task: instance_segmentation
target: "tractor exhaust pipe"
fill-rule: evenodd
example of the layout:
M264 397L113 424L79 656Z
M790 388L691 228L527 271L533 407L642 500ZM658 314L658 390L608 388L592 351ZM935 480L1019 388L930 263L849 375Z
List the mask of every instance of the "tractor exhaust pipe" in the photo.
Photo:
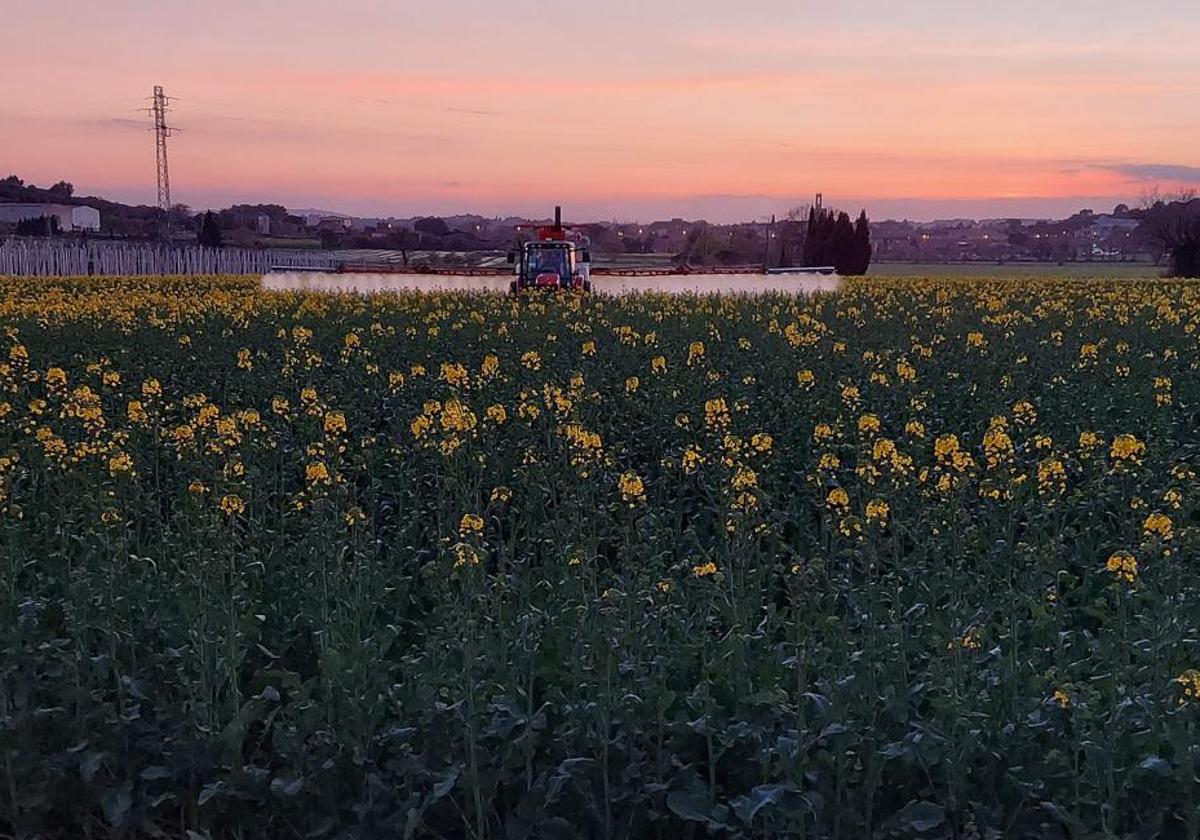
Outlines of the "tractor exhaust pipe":
M555 205L555 218L554 227L556 231L561 231L562 227L561 206Z

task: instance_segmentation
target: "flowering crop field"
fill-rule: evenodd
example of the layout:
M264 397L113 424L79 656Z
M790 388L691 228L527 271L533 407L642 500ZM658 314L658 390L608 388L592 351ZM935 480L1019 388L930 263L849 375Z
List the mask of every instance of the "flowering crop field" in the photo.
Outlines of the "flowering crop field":
M1200 286L1154 281L888 279L850 282L841 294L808 298L578 297L520 299L485 294L346 297L264 292L249 278L0 280L0 836L572 838L1194 836L1200 827L1200 512Z

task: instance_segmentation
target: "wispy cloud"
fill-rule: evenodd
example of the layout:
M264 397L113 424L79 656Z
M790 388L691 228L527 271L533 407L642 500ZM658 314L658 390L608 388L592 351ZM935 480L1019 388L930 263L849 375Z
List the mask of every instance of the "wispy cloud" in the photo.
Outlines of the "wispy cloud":
M1063 37L1029 37L1020 32L957 33L953 38L938 30L922 31L908 29L871 27L844 27L789 32L785 30L749 31L744 28L693 32L679 38L683 45L719 53L760 56L776 54L817 57L907 60L912 58L1028 62L1044 59L1059 62L1065 59L1096 58L1104 60L1166 61L1183 58L1195 62L1195 33L1162 30L1151 33L1129 31L1097 38L1074 34Z
M1156 164L1134 163L1127 164L1103 165L1102 168L1133 179L1141 181L1161 180L1194 183L1200 183L1200 166L1177 164Z
M80 126L85 128L146 131L153 128L149 118L143 119L120 117L84 117L76 121Z
M501 116L501 112L457 107L446 107L444 110L448 112L473 116L482 116L486 117Z

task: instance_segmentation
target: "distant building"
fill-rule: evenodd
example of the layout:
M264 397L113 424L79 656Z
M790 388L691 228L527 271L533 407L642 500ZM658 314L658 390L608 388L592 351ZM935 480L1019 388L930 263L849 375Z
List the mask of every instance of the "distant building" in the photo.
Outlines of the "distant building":
M270 235L272 230L271 220L270 216L263 214L258 214L256 218L256 233L263 236Z
M78 231L82 230L99 231L101 226L99 211L91 207L70 205L30 203L14 203L12 204L0 204L0 224L14 224L30 219L52 216L57 219L60 231Z
M333 232L341 233L351 229L352 223L350 219L338 217L322 217L315 227L320 231Z

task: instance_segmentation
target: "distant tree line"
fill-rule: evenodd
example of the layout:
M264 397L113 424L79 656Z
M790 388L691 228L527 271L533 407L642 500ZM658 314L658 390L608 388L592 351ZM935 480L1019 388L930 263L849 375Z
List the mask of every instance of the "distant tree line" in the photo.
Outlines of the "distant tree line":
M829 209L813 207L810 211L802 251L803 266L833 266L839 274L846 276L866 275L871 259L871 242L870 225L864 209L856 222L852 222L850 216L844 212L836 213Z
M21 203L73 203L74 187L70 182L60 181L48 188L39 188L31 184L27 184L21 179L13 174L0 180L0 202Z

